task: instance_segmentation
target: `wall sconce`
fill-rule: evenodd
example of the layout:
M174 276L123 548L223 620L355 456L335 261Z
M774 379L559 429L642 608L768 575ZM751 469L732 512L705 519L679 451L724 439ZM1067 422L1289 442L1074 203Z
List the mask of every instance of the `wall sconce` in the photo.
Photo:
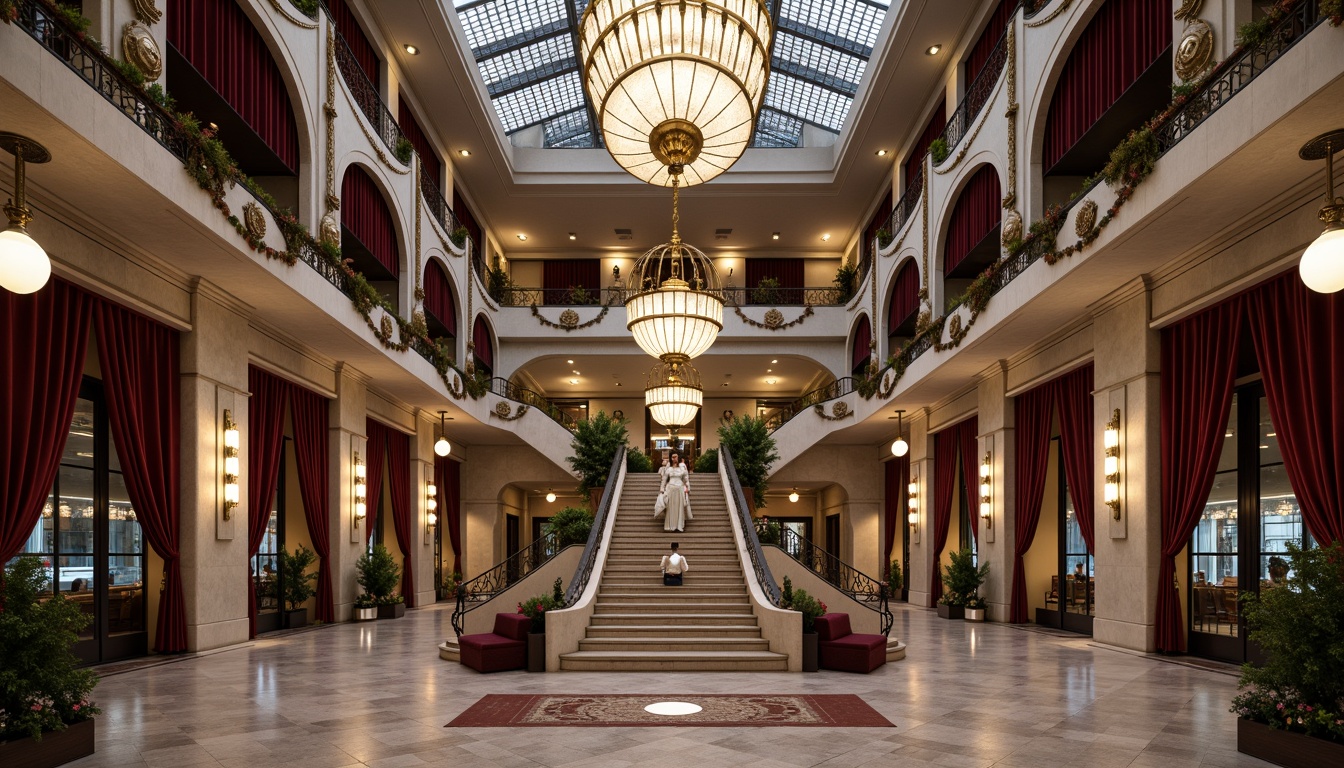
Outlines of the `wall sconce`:
M1302 160L1326 160L1326 202L1318 214L1320 221L1326 225L1324 231L1305 251L1299 263L1299 275L1305 285L1311 290L1322 293L1334 293L1344 289L1344 197L1335 197L1333 155L1344 149L1344 130L1336 130L1321 135L1306 143L1298 152Z
M366 481L367 471L365 463L360 458L359 452L354 452L353 457L354 497L354 513L352 517L352 526L358 529L359 523L367 517L367 485Z
M613 279L618 280L620 279L620 265L613 265L612 271Z
M240 433L229 409L225 409L223 415L224 470L223 474L224 486L224 494L223 515L225 520L231 519L233 509L240 504L240 460L239 456L240 442Z
M50 280L51 268L50 260L44 251L26 232L26 227L33 217L26 205L26 163L47 163L51 158L49 151L38 143L23 136L7 132L0 132L0 146L15 156L15 181L13 198L3 209L9 220L9 227L0 232L0 286L16 294L30 294L39 290Z
M898 434L891 446L892 455L896 457L902 457L908 454L909 446L907 442L904 438L903 425L903 410L897 409L895 417L889 417L889 420L895 418L898 422Z
M1112 510L1112 515L1115 520L1120 520L1120 503L1119 486L1120 480L1119 457L1120 410L1116 408L1113 412L1112 418L1107 424L1103 434L1104 454L1104 473L1105 477L1104 494L1104 501Z
M446 437L445 411L439 411L441 422L437 439L433 448L436 455L442 457L447 457L451 451L451 446Z
M426 513L425 544L432 543L432 537L431 530L437 526L437 486L431 481L426 484Z
M918 543L919 503L918 493L919 489L918 480L913 474L907 488L907 506L908 510L907 519L912 543Z
M734 416L734 411L731 409L725 409L722 414L722 421L729 421L733 420Z
M980 466L980 502L979 515L987 528L992 528L992 455L987 450Z
M789 501L792 503L796 503L800 500L800 496L795 486L788 497Z

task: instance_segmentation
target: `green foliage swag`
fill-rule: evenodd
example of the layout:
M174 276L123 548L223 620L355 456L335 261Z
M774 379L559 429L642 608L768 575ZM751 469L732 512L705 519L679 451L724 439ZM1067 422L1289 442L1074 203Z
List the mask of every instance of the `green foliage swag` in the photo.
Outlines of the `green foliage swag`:
M766 507L765 494L768 489L767 479L772 464L780 458L776 451L776 442L771 436L765 419L747 415L729 420L718 428L719 443L731 452L732 461L742 487L753 489L757 508Z
M605 486L616 452L627 443L628 433L624 420L618 420L603 411L577 423L571 443L572 455L565 460L579 476L579 491L586 496L591 489Z

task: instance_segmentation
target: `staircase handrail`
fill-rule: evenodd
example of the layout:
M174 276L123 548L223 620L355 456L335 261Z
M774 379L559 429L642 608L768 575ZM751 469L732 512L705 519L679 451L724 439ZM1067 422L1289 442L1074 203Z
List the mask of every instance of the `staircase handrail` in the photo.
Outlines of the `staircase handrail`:
M720 466L726 477L732 494L749 557L758 583L771 605L779 607L781 591L770 570L763 551L738 477L731 456L731 452L727 446L720 446L719 455Z
M815 574L824 581L859 604L880 614L880 632L887 637L894 623L894 616L890 609L888 583L869 576L795 531L781 526L779 530L780 539L777 545L784 553ZM756 533L759 539L762 533L767 533L767 538L773 538L763 529L772 524L763 519L756 520Z
M565 597L563 608L573 607L582 596L592 575L606 522L615 499L615 493L621 473L626 470L625 459L626 451L625 446L620 446L615 454L590 532L586 546L569 584Z
M552 531L534 541L476 577L459 585L456 597L456 607L451 618L452 627L459 637L463 631L463 618L465 614L478 608L487 603L529 574L535 571L569 546L560 547L557 532Z

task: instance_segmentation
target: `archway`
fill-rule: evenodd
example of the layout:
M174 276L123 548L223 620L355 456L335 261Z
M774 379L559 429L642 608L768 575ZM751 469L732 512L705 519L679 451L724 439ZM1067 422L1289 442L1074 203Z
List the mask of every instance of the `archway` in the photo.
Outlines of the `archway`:
M398 303L398 285L401 259L398 246L397 223L380 188L371 176L358 165L352 164L346 168L342 180L340 213L342 233L342 253L354 270L363 274L395 307Z
M1002 215L1000 182L997 170L992 165L983 165L971 175L958 197L949 217L944 240L943 257L943 296L946 310L980 273L996 262L1000 254L1000 236Z

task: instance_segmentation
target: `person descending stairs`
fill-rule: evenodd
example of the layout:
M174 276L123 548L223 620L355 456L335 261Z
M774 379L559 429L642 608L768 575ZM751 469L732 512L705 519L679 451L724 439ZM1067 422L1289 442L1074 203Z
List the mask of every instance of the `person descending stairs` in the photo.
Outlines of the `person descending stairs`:
M579 671L787 671L788 655L772 652L757 623L752 607L720 479L714 474L693 475L691 501L693 516L682 533L663 532L663 523L652 516L660 482L657 474L628 474L619 500L610 549L601 575L592 618L577 651L560 655L560 669ZM665 587L658 564L675 540L690 566L681 587Z

